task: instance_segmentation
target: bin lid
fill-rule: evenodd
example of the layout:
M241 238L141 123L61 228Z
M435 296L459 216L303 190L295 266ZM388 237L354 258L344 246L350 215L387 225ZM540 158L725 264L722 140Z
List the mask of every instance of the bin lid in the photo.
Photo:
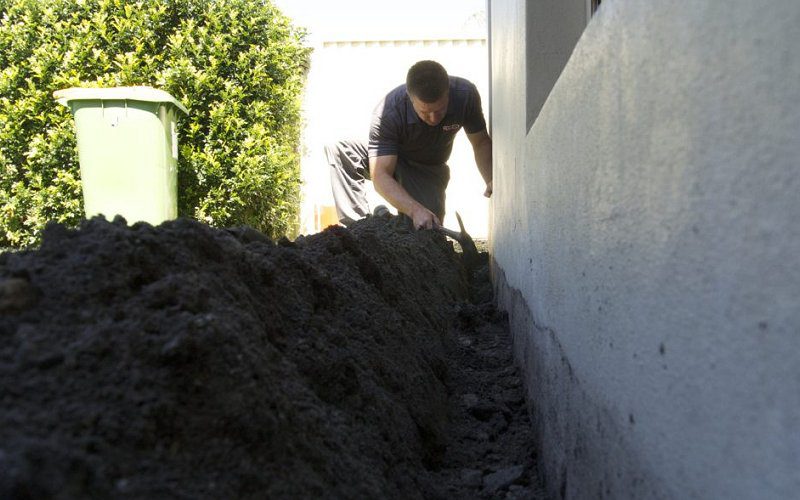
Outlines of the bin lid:
M53 92L53 97L61 104L68 106L70 101L79 100L131 100L149 102L170 103L187 115L189 114L188 110L170 94L164 91L147 86L131 86L127 87L93 88L73 87Z

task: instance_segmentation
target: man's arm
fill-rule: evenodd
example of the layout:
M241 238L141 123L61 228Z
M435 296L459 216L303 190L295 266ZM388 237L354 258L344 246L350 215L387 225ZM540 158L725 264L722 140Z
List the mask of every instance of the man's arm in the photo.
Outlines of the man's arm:
M373 184L377 192L400 212L405 214L411 218L416 229L426 228L430 229L441 223L438 217L411 196L394 178L394 174L397 162L397 155L369 157L370 174Z
M472 146L477 167L482 177L486 184L486 190L483 196L490 197L493 190L492 151L492 141L486 130L470 134L466 134Z

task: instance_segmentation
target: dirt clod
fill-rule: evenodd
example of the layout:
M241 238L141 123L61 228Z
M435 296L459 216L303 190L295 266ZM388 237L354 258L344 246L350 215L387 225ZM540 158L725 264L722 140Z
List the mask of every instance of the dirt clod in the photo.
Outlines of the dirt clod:
M11 277L0 281L0 312L7 312L24 309L33 305L36 299L36 292L27 279Z

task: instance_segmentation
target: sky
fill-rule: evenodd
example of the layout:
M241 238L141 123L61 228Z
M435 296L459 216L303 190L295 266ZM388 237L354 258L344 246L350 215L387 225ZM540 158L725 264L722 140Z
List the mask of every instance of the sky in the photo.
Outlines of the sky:
M486 0L279 0L272 1L285 14L294 20L297 25L306 27L309 31L309 40L334 39L393 37L395 33L440 33L444 35L472 31L485 32L485 14Z

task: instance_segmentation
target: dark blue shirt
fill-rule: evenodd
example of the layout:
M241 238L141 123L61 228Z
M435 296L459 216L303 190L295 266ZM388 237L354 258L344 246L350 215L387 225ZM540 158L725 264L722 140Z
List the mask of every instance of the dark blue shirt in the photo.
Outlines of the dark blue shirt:
M404 84L389 92L374 110L370 129L368 149L370 157L393 155L415 163L432 166L445 164L450 156L456 133L462 128L468 133L475 133L486 129L486 123L482 112L480 96L474 84L463 78L450 76L448 109L444 118L438 125L432 127L421 120L414 110Z

